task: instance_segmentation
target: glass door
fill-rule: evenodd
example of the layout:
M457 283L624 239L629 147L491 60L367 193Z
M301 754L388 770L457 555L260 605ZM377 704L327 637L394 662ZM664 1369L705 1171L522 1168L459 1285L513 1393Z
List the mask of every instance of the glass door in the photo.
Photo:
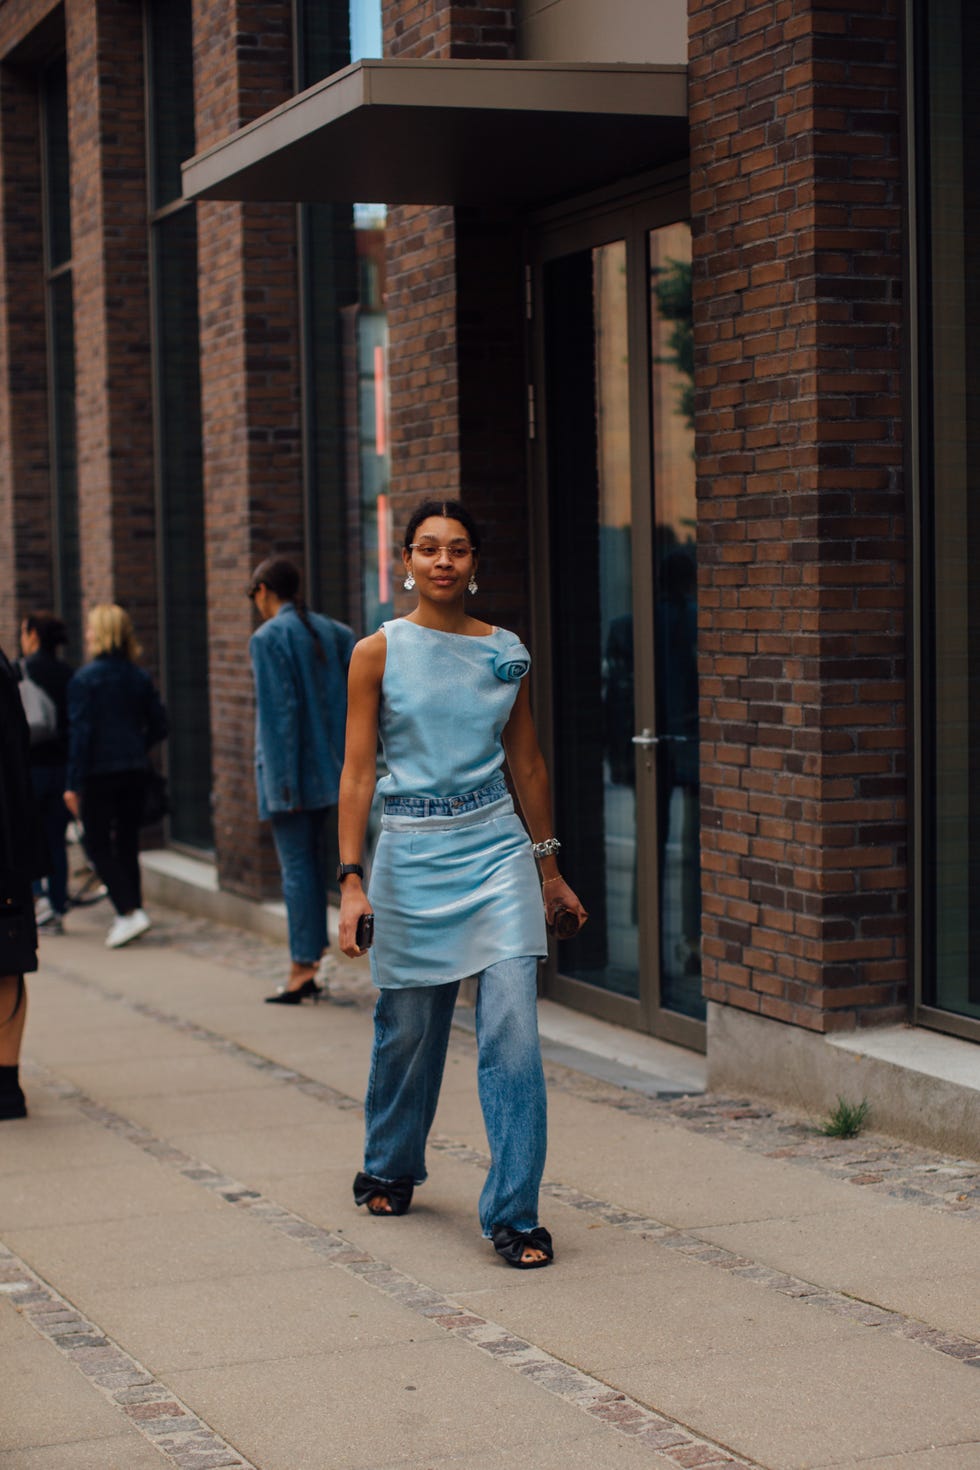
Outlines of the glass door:
M590 912L590 924L553 954L548 989L556 999L690 1046L702 1046L696 623L696 534L692 413L689 227L669 215L660 224L656 210L631 209L539 236L534 271L537 545L547 547L547 569L538 599L540 646L550 651L544 725L551 747L557 830L563 843L562 865Z

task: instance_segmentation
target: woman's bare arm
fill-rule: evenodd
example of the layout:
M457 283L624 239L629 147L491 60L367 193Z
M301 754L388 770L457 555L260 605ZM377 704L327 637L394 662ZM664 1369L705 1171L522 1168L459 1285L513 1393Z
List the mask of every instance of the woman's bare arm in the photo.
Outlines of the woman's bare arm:
M531 714L527 680L522 680L511 716L503 733L503 741L510 773L532 842L537 843L554 836L550 784L546 765L538 741ZM557 906L562 905L579 914L583 923L587 915L576 895L561 876L557 856L549 855L539 861L546 911L550 921Z
M357 643L352 654L348 677L348 709L344 763L340 780L338 823L339 858L342 864L361 863L368 819L375 788L380 694L387 649L385 635L378 632ZM361 880L353 873L341 884L340 949L352 958L360 953L355 940L356 924L361 914L372 911Z

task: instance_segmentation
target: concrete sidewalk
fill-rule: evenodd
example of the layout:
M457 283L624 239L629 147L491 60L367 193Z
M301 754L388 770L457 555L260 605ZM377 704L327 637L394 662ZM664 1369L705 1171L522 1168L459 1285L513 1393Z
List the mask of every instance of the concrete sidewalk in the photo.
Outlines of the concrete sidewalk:
M475 1044L465 1024L455 1029L425 1185L406 1218L374 1221L354 1209L349 1184L359 1163L372 996L364 965L341 964L333 1004L285 1009L260 1004L285 971L285 952L261 937L158 909L152 933L123 951L104 950L104 906L71 914L68 935L42 940L42 973L32 981L24 1073L31 1117L0 1126L0 1470L138 1470L158 1466L341 1470L395 1466L469 1470L709 1470L734 1463L778 1470L859 1465L868 1470L977 1470L980 1465L980 1166L866 1134L848 1143L823 1139L808 1120L742 1099L672 1095L670 1086L618 1086L616 1072L578 1069L574 1047L550 1054L551 1144L541 1216L556 1236L557 1265L531 1274L508 1270L478 1236L474 1210L487 1160L475 1086Z

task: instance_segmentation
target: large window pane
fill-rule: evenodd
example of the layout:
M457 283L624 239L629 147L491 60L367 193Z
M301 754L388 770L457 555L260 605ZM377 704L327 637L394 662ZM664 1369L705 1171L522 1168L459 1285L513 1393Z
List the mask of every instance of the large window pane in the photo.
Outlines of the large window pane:
M156 210L181 196L181 162L195 153L192 8L190 0L153 0L148 6L148 28L150 75L151 207Z
M210 795L211 765L199 362L196 216L191 208L159 220L153 229L156 302L157 425L163 581L162 593L166 692L171 722L167 756L172 796L171 837L196 846L211 845Z
M927 829L933 849L926 863L926 908L931 952L925 962L924 999L941 1009L980 1019L980 538L980 91L976 84L976 59L980 53L980 11L972 0L936 0L922 8L920 63L925 57L923 183L919 198L925 213L922 290L925 355L922 392L924 460L923 475L934 621L926 667L926 732L931 735L931 790L927 790Z

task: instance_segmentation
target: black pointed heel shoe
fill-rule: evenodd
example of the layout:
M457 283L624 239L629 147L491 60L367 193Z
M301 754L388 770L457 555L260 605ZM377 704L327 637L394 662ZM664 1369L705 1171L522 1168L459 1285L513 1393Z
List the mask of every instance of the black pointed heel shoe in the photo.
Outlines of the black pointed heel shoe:
M318 985L313 978L309 977L298 987L291 989L284 987L272 995L265 997L265 1003L289 1005L299 1005L305 998L312 998L316 1004L325 993L325 988Z

